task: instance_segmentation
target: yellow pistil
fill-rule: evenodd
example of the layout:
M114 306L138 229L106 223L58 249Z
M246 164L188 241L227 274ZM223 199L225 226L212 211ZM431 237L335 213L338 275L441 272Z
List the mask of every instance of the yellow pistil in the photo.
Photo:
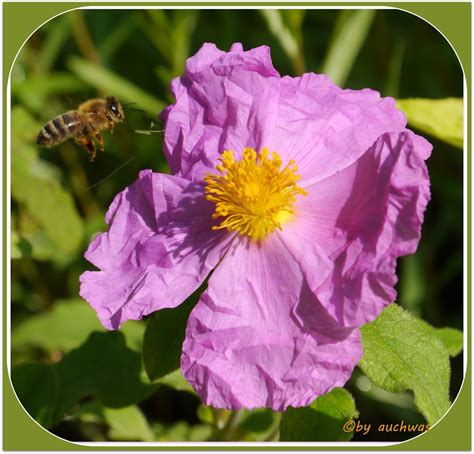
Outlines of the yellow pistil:
M253 148L245 148L242 160L236 162L233 151L224 151L216 168L220 174L209 174L203 179L206 183L206 198L215 204L214 219L223 218L222 222L212 229L226 229L230 231L236 231L241 235L245 235L254 240L261 240L277 229L282 229L282 225L289 220L294 213L293 206L297 194L306 195L308 193L296 184L299 179L296 163L292 160L282 169L282 160L278 153L273 152L271 158L267 157L269 153L267 148L263 148L259 155Z

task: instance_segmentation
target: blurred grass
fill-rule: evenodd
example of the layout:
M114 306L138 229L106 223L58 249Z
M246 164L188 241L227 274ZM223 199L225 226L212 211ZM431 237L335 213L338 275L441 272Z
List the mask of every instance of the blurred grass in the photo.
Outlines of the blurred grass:
M449 44L427 23L397 10L305 10L86 10L76 11L53 19L34 34L19 55L12 73L12 170L13 185L12 216L13 232L12 290L13 366L35 361L43 365L57 364L73 348L79 347L92 332L102 331L90 307L77 301L79 274L92 267L81 257L94 233L105 229L104 214L115 194L134 181L140 168L167 171L159 132L151 135L137 134L133 131L155 129L159 111L172 100L168 82L183 72L186 58L196 52L204 42L215 42L220 49L228 49L233 42L241 41L246 49L265 44L271 46L274 65L281 74L298 75L304 71L326 72L336 82L355 89L369 87L399 99L462 97L462 72ZM399 260L398 303L435 326L462 328L462 152L439 138L427 137L434 145L433 156L428 162L432 183L432 199L426 215L422 239L416 255ZM124 436L160 440L205 440L213 436L213 424L227 424L229 413L199 410L199 400L188 391L179 374L172 373L162 378L156 393L123 413L110 411L91 396L83 397L70 415L51 430L68 439L96 440L120 439ZM112 94L147 113L128 110L126 123L117 127L113 135L105 134L105 153L99 153L96 163L90 164L84 151L69 142L50 150L36 148L35 137L45 122L89 98ZM357 372L350 385L365 421L421 421L409 395L389 395L373 386L368 392L357 386ZM243 441L274 439L278 416L256 412L245 412L232 434ZM457 361L453 370L452 392L458 390L462 377L462 361ZM135 339L127 346L137 353L141 348L141 336L125 331L126 339ZM404 434L392 434L393 440L403 438ZM136 322L140 332L145 328L143 322ZM133 421L127 429L123 421ZM47 411L42 417L52 419Z
M375 10L366 9L364 10L346 10L339 13L324 61L322 67L322 72L328 75L336 85L344 86L347 78L364 44L376 12Z

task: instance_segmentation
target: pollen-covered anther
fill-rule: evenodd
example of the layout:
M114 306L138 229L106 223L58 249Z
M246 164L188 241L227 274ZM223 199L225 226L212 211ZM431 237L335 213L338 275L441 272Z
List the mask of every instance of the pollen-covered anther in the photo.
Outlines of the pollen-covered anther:
M224 151L216 168L219 174L209 174L203 179L206 183L206 198L215 204L214 219L225 218L212 229L226 229L230 231L236 231L241 235L245 235L254 240L261 240L277 229L282 229L283 224L289 220L294 213L293 206L297 195L307 195L307 192L296 184L300 177L297 173L298 168L292 160L282 169L282 160L278 153L273 152L270 159L268 148L263 148L260 154L251 148L244 148L242 160L236 161L232 150Z

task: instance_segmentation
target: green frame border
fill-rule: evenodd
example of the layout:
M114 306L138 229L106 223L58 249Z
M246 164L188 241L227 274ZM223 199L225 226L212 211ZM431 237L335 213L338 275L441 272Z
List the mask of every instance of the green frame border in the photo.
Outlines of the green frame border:
M4 252L7 246L6 197L7 155L9 151L6 144L7 86L10 71L17 53L33 31L54 16L79 7L88 6L125 6L136 7L161 6L165 7L186 6L193 7L208 6L221 7L239 6L260 7L279 6L293 8L327 6L336 8L365 6L397 8L420 17L438 29L450 43L457 53L464 71L467 92L464 99L467 104L467 158L464 164L467 168L467 265L467 308L465 333L468 346L466 372L463 384L455 402L442 420L428 432L413 439L390 446L358 446L356 442L342 446L299 446L295 444L288 446L216 446L210 443L204 446L157 446L142 446L138 443L132 446L84 446L60 439L39 426L24 410L13 391L6 366L7 352L7 339L6 322L8 302L6 298L6 271L8 264L6 254L3 255L3 401L3 450L10 451L28 450L33 451L51 450L72 451L128 451L132 450L175 451L248 450L275 451L331 451L350 450L354 451L405 450L471 450L471 368L470 357L471 335L471 136L471 2L382 2L378 3L316 2L286 2L282 3L228 2L215 3L203 2L147 2L143 3L125 2L72 2L68 3L34 2L3 2L3 142L3 231L2 242Z

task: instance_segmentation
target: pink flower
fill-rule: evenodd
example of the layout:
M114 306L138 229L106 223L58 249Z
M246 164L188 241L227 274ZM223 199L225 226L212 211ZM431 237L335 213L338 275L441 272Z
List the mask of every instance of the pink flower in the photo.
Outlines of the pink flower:
M431 144L405 128L407 122L390 97L383 99L374 90L344 90L332 84L326 76L309 73L297 78L281 77L272 65L269 48L264 46L245 52L237 43L226 53L207 43L187 62L185 74L171 83L176 102L163 112L165 127L165 152L173 176L141 171L138 181L116 196L107 214L109 230L92 241L85 257L100 270L81 275L81 294L94 308L105 327L116 330L127 319L139 319L155 311L179 305L209 277L207 287L189 318L181 361L182 372L207 405L231 409L265 407L282 410L289 406L303 406L335 387L345 385L362 353L358 327L374 319L394 298L396 258L416 251L423 215L429 196L429 180L424 160L430 156Z

